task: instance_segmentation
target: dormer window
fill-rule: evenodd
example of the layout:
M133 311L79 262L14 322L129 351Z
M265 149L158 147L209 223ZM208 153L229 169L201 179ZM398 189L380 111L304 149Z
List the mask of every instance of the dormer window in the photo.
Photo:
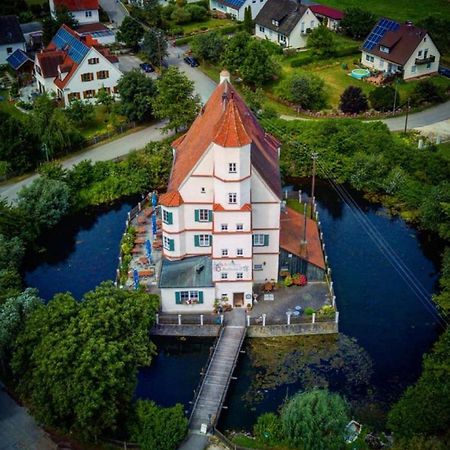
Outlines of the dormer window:
M380 51L385 53L389 53L389 48L384 46L380 45Z
M279 21L274 19L272 19L272 23L273 25L278 27L279 25Z

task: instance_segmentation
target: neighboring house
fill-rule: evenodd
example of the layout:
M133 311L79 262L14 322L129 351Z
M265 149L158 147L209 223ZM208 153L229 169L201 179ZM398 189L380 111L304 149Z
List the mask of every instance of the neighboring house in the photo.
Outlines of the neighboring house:
M34 64L32 59L21 49L16 49L7 59L7 61L10 66L16 73L18 77L21 86L30 83L32 79L32 75Z
M80 25L76 28L76 32L82 36L90 36L94 39L98 41L102 45L107 45L115 43L115 36L114 32L107 27L101 23L93 23L89 24Z
M14 53L17 49L26 50L25 41L17 16L11 15L6 16L0 16L0 65L7 64L7 58Z
M41 22L31 22L20 24L21 29L23 33L26 43L27 48L31 50L36 50L42 47L43 27Z
M173 143L174 159L167 192L158 197L162 222L163 258L159 280L162 310L168 312L192 312L213 311L215 300L236 307L245 307L253 302L253 284L279 279L279 264L286 264L280 257L280 247L283 252L282 257L296 269L301 265L293 262L306 262L306 271L311 279L323 279L325 266L317 226L311 219L307 221L307 248L301 245L304 216L282 206L279 161L280 143L263 129L254 115L231 85L229 72L222 71L221 81L188 131Z
M401 73L403 79L405 80L435 73L439 70L440 53L426 30L416 27L410 21L403 24L384 18L380 19L362 45L362 54L361 63L368 68L382 71L388 74Z
M336 31L340 27L340 23L344 16L343 12L334 8L328 6L317 4L309 6L310 9L320 21L321 23L325 25L330 29Z
M57 15L56 12L59 8L66 8L70 12L80 25L99 22L99 4L98 0L49 0L50 10L53 16Z
M35 55L35 75L38 91L43 92L52 92L67 105L74 99L92 101L100 89L104 88L112 94L116 94L117 84L122 75L117 56L113 55L90 36L81 36L64 24L54 37L48 47Z
M302 48L307 46L307 37L309 32L320 25L320 21L312 11L311 7L300 4L297 0L268 0L255 19L255 35L260 38L267 39L284 47L297 48Z
M257 16L261 9L269 0L210 0L210 9L218 11L229 15L233 18L240 21L244 20L245 9L250 6L252 15L252 20Z

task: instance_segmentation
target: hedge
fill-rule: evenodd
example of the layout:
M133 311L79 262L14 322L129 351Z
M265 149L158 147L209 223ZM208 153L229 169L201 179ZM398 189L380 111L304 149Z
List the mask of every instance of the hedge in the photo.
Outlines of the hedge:
M290 64L292 68L299 67L310 64L314 62L325 60L331 58L328 56L308 56L297 59L294 59ZM338 50L334 53L333 57L341 57L350 56L356 54L360 52L359 46L350 47Z

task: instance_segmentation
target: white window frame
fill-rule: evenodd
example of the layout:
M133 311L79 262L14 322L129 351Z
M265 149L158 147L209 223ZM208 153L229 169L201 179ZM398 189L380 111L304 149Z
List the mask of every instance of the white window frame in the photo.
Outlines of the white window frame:
M180 291L180 299L181 303L185 303L188 301L194 301L194 300L198 301L199 299L199 291L195 290L193 291Z
M221 231L228 231L228 224L221 224Z
M163 214L163 222L167 224L168 223L168 219L170 212L164 209L161 211L163 211L162 216Z
M237 256L243 256L243 250L242 248L238 248L236 251Z
M223 280L228 279L228 273L224 272L221 272L221 279Z
M254 234L253 237L253 246L264 246L265 239L264 238L264 234Z
M416 65L412 65L411 68L411 73L416 73L417 68Z
M163 245L164 249L170 251L170 241L171 239L169 237L165 236L163 236Z
M243 279L243 273L239 272L237 273L236 274L236 279Z
M265 32L265 28L261 26L259 28L260 32L264 33Z
M86 18L91 17L92 17L92 11L88 10L86 11L85 12L85 16Z
M228 164L228 169L229 173L235 173L233 174L237 173L237 163L233 162L232 162Z
M199 209L199 222L208 222L209 220L209 210L207 209Z
M237 204L237 193L228 193L228 203L231 204Z
M242 231L244 229L244 225L242 223L238 223L237 225L236 223L236 230L238 231Z
M228 255L228 249L222 249L221 252L223 257L229 256Z
M208 234L199 234L198 237L199 247L209 247L211 244L211 236Z
M201 193L204 194L206 193L206 191L205 187L201 187Z

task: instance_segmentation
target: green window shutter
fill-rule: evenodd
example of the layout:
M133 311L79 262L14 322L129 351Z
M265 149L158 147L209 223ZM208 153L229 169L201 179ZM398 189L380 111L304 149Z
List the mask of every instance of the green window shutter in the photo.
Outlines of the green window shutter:
M174 251L174 239L169 239L169 251Z
M197 208L194 212L195 216L195 221L198 222L199 222L199 211Z
M252 235L252 245L255 246L255 235Z
M212 240L213 236L211 234L209 237L209 246L212 246Z
M173 224L173 213L171 212L167 212L167 224Z
M211 222L212 222L213 212L214 211L210 210L208 212L208 221Z
M175 292L175 296L176 304L180 304L182 303L181 301L181 297L180 292Z
M195 247L199 247L200 246L199 241L199 235L194 235L194 245Z
M203 291L199 291L198 294L198 302L199 304L203 304Z
M270 235L266 234L264 236L264 246L268 246L269 244L269 236Z

